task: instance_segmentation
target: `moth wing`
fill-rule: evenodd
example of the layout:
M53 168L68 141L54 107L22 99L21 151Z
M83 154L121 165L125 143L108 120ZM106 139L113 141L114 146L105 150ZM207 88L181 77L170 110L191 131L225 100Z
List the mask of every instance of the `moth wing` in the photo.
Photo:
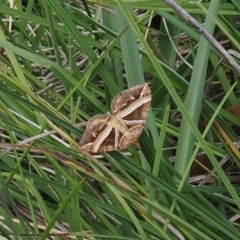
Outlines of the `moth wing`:
M100 153L109 151L120 150L124 149L131 145L137 145L138 147L138 139L133 134L131 138L126 137L122 132L121 132L116 128L115 128L107 123L112 116L109 114L106 114L102 115L97 115L90 119L88 123L85 131L81 138L80 142L79 143L81 149L86 151L90 153Z
M113 138L108 138L112 133L112 127L107 124L107 122L111 117L112 116L108 113L106 114L96 115L89 120L85 131L81 138L80 142L79 143L81 149L91 153L104 152L113 150L114 146L113 142L109 141L107 144L103 145L103 142L107 139L111 139ZM110 149L105 149L106 147Z
M107 122L112 118L111 114L107 113L109 114L97 115L95 116L90 119L88 123L85 131L81 138L80 142L79 143L81 149L91 153L97 153L115 150L115 132L112 126L108 125Z
M138 138L144 128L150 107L152 97L150 87L146 84L141 84L136 86L135 86L124 91L117 95L113 100L111 106L112 114L117 116L122 119L124 123L132 134Z

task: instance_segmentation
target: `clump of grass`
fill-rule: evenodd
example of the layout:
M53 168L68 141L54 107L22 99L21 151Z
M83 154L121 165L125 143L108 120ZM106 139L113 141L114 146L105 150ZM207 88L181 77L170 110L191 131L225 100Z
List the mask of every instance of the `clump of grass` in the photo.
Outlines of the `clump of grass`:
M225 55L226 62L221 60L222 53L209 39L202 36L200 32L166 3L150 1L132 2L126 5L123 1L109 2L62 2L45 0L36 2L29 1L13 8L1 2L0 45L1 49L0 94L1 161L0 168L1 199L0 212L2 224L0 230L4 237L36 238L45 239L51 236L56 238L109 239L239 239L238 214L240 203L238 192L239 144L239 128L238 101L239 95L238 66L234 67L228 59L231 55ZM78 142L85 128L86 121L92 116L109 111L111 101L116 94L128 88L146 82L152 89L152 108L149 114L146 128L140 138L140 150L132 146L125 150L93 155L82 152L79 148ZM184 4L180 6L193 16L203 28L227 49L232 48L238 52L238 6L233 3L221 4L217 0L210 3Z

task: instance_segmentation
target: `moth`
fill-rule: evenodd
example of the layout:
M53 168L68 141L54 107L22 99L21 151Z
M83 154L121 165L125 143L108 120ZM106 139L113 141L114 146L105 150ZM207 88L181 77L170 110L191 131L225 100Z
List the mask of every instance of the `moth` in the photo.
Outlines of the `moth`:
M151 103L152 96L151 95L151 90L147 84L141 84L130 88L120 93L115 97L111 103L111 110L112 114L108 113L94 116L89 120L85 131L79 143L81 149L86 151L90 153L99 153L116 150L121 150L126 148L131 145L139 146L138 138L144 128Z

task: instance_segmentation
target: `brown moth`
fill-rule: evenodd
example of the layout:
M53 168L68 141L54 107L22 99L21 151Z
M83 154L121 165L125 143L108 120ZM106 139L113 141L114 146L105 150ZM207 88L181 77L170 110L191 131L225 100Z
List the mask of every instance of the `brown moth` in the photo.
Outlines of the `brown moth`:
M112 114L109 113L101 115L97 115L91 118L88 122L85 132L82 137L79 144L81 149L91 153L98 153L116 150L124 149L131 145L139 146L138 138L142 131L144 127L151 103L152 96L151 95L151 90L147 84L141 84L128 89L118 94L113 100L111 104L111 110Z

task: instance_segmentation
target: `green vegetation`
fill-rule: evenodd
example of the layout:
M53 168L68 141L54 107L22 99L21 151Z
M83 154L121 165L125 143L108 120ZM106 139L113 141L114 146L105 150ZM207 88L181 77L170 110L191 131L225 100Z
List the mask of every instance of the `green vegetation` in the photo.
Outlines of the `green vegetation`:
M193 19L162 1L86 1L30 0L15 2L15 8L11 8L7 1L0 1L1 24L0 33L0 124L1 133L0 151L0 216L1 220L0 235L8 239L45 239L51 236L55 239L140 239L198 239L211 240L240 239L239 224L240 196L239 178L240 156L239 152L240 118L238 103L240 90L238 58L232 56L240 50L239 16L240 12L239 1L203 1L199 3L181 1L181 6ZM133 146L124 150L92 155L80 151L78 142L85 129L85 124L92 116L110 111L111 100L122 90L145 82L152 88L152 108L148 116L147 125L140 138L140 150ZM201 27L194 26L192 19L197 20ZM232 53L225 51L231 49Z

